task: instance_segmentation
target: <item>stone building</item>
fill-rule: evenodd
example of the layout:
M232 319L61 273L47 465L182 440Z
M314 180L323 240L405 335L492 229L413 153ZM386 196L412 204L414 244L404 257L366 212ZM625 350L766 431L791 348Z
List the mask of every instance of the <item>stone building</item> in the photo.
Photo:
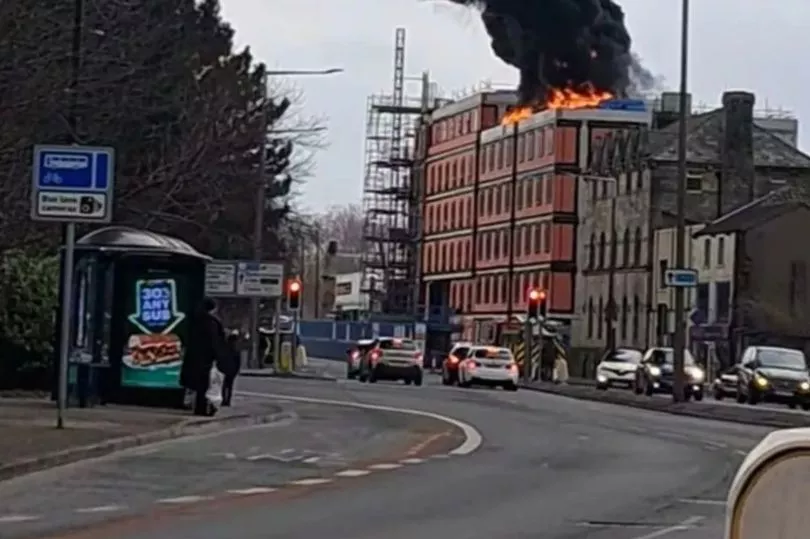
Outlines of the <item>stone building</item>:
M576 305L579 314L571 342L575 348L593 353L613 344L644 348L652 344L649 329L655 305L651 283L653 230L674 226L676 213L678 114L677 107L666 107L656 112L651 126L615 130L601 139L599 151L593 150L589 175L581 178L579 247ZM810 177L810 159L782 137L757 123L754 110L755 96L746 92L725 92L721 108L689 117L687 138L687 221L693 224L709 222L791 181Z

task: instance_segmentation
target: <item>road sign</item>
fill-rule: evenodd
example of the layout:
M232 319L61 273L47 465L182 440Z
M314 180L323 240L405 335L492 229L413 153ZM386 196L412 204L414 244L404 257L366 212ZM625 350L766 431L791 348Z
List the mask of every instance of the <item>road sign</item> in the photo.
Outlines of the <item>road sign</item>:
M114 188L114 149L104 147L62 146L35 146L33 167L31 197L31 219L37 221L108 223L112 221L113 194Z
M236 282L237 266L238 262L226 261L214 261L206 265L205 280L205 295L211 297L232 297L236 295Z
M282 286L284 274L283 264L278 263L238 262L237 271L236 296L241 297L280 297L282 294Z
M665 271L665 285L669 287L694 287L697 285L698 277L697 271L692 269L670 269Z

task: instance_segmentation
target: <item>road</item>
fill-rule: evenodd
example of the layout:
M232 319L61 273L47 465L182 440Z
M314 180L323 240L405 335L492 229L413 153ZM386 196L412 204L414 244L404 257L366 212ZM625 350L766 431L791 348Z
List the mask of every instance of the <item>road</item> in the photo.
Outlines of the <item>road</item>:
M0 483L0 506L21 515L34 509L20 506L22 499L34 500L42 513L52 514L68 493L80 488L85 504L127 505L124 515L84 512L62 522L0 522L0 536L11 539L39 533L38 537L81 539L115 537L126 539L226 538L329 539L396 539L461 537L465 539L520 539L540 536L557 539L716 539L722 536L723 501L729 481L743 457L769 430L581 401L534 392L446 388L432 376L423 388L399 385L253 379L241 379L239 389L253 396L282 394L292 404L297 397L405 409L447 416L472 426L481 437L481 446L468 455L448 455L446 449L462 442L457 429L444 431L431 422L416 429L423 435L438 431L436 447L422 446L422 457L396 457L390 438L367 450L371 453L333 462L316 473L302 464L268 460L272 475L254 462L223 456L184 464L182 444L116 461L118 465L67 472L63 482L47 476L39 480L44 489L22 482L9 490ZM343 446L374 436L413 431L412 418L386 411L297 403L321 418L325 447L314 453L352 453ZM298 432L307 443L280 442L271 430L254 429L219 441L222 453L229 453L234 445L281 457L285 448L311 444L305 432ZM184 447L193 454L211 451L211 442L198 441ZM220 499L215 494L224 488L242 493ZM396 445L403 448L417 441L410 438ZM333 440L344 429L351 431L339 440ZM110 487L105 491L98 486L104 480ZM135 500L143 489L150 493Z

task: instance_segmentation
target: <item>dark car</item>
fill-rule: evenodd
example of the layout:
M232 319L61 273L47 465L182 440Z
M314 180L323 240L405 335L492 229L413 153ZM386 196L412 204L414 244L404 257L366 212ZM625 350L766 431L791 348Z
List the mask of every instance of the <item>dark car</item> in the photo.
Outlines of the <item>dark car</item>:
M363 357L358 378L362 382L374 383L379 380L402 380L408 385L412 383L421 387L423 380L423 359L421 350L412 339L388 338L378 338L373 348Z
M453 347L447 357L442 364L442 385L452 385L458 383L458 371L460 363L468 357L471 345L470 343L456 343Z
M716 400L722 400L727 397L734 397L737 395L738 379L738 366L736 365L722 372L718 376L712 383L712 394Z
M805 410L810 410L810 377L805 356L802 351L786 348L766 346L749 346L744 352L738 369L737 400L741 403L756 404L763 401L786 404L791 408L801 407Z
M346 375L347 379L354 379L359 375L363 357L375 346L376 341L372 339L366 340L358 340L355 345L347 349L347 364Z
M649 396L659 393L672 393L674 384L674 349L667 347L655 347L647 350L637 369L633 385L636 394L644 393ZM696 363L689 350L684 350L685 393L683 398L688 399L693 398L698 401L702 400L704 395L703 387L705 375L703 371Z

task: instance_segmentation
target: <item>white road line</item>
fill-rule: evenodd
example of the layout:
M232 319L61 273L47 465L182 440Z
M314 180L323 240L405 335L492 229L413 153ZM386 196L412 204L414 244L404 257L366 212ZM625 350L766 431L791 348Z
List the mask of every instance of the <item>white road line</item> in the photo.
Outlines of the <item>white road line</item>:
M335 474L335 476L340 477L358 477L365 476L371 474L371 471L367 470L351 469L347 469L349 470L344 470Z
M264 494L274 492L278 489L267 487L251 487L253 488L237 489L232 489L227 491L228 494L239 495L249 495Z
M704 519L704 517L698 516L693 516L688 518L676 525L663 528L641 536L634 537L631 539L654 539L668 535L677 532L691 529L699 522Z
M707 446L712 447L718 449L724 449L728 447L727 444L723 443L704 440L703 443Z
M41 517L36 516L24 515L7 515L5 516L0 516L0 524L5 524L27 522L37 520Z
M401 468L404 466L398 463L380 463L374 464L369 466L368 469L373 470L391 470Z
M101 513L114 512L119 511L124 509L124 506L116 505L104 505L106 506L101 506L81 508L75 510L74 512L81 514L88 514Z
M172 498L168 498L156 500L156 503L165 504L179 504L194 503L211 499L210 497L204 496L198 496L192 495L190 496L184 496Z
M718 506L725 506L727 502L724 500L700 499L681 499L677 502L685 504L705 505Z
M436 454L438 455L433 455L429 458L436 459L449 459L450 457L450 455L446 454Z
M316 456L314 457L310 457L303 460L302 462L308 464L313 464L319 461L320 459L321 458Z
M426 462L425 459L417 458L407 458L399 461L401 462L399 463L409 465L416 464L420 464Z
M324 478L307 478L309 479L304 479L292 481L288 484L294 485L303 486L310 486L315 485L326 484L332 482L332 479Z
M292 396L288 395L253 392L238 392L242 395L276 400L280 399L298 402L339 406L354 408L407 414L435 419L457 427L463 432L465 439L461 444L448 453L452 455L467 455L473 453L482 445L483 439L479 431L469 424L444 415L419 410L337 400Z
M750 453L748 451L740 450L736 450L734 454L742 456L746 456Z

